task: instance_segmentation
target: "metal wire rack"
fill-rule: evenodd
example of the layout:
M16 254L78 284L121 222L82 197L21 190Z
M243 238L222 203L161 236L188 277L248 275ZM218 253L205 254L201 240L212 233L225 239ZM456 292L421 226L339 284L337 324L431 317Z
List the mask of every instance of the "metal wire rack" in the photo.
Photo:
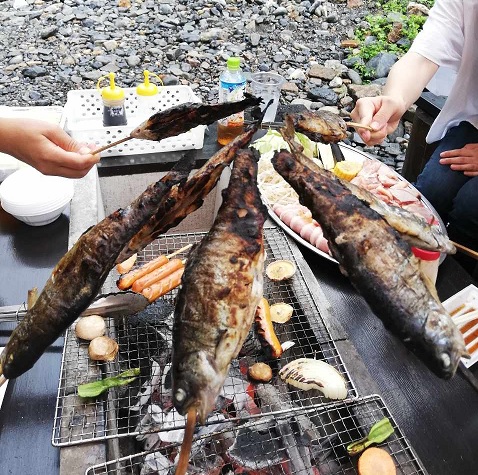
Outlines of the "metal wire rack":
M171 408L170 379L169 373L171 342L171 311L176 289L161 299L153 313L159 312L163 316L142 323L134 316L108 320L107 334L119 342L118 358L110 363L93 362L88 358L87 344L78 340L71 328L66 335L59 384L52 438L53 446L68 446L95 440L137 435L149 432L175 430L184 427L185 419ZM268 361L263 352L257 350L256 340L253 336L244 345L247 354L234 361L223 389L218 413L228 412L227 417L233 420L247 419L251 415L242 411L242 405L247 399L250 388L243 371L247 366L257 361L269 362L275 376L273 380L281 394L281 408L271 412L278 413L296 408L325 404L331 402L317 390L305 391L284 384L277 375L279 367L297 358L306 357L321 359L335 367L347 381L348 397L357 397L357 392L322 318L320 309L309 289L301 270L298 265L296 275L284 282L274 282L265 277L264 294L270 303L286 302L293 307L293 317L286 324L274 324L280 342L292 341L295 345L284 352L280 360ZM79 384L118 374L127 369L140 367L141 375L136 382L121 388L110 389L107 394L91 400L78 397L77 388ZM138 257L137 265L141 265L159 255L172 253L190 243L198 243L205 233L166 234L146 247ZM266 264L277 259L287 259L297 262L289 242L283 231L277 228L266 228L265 232ZM113 269L103 289L103 293L116 292L117 273ZM215 424L215 417L206 424Z
M427 473L421 463L380 397L374 395L362 398L309 408L303 408L284 414L272 417L246 421L245 423L225 426L213 435L202 435L197 431L190 459L189 474L218 473L228 475L250 472L274 475L351 474L357 474L357 463L359 456L350 456L346 449L349 444L366 436L373 425L385 417L389 418L395 432L379 447L390 453L399 475L418 475ZM155 451L147 451L93 466L86 471L86 475L146 475L150 474L165 475L172 473L179 447L178 442Z

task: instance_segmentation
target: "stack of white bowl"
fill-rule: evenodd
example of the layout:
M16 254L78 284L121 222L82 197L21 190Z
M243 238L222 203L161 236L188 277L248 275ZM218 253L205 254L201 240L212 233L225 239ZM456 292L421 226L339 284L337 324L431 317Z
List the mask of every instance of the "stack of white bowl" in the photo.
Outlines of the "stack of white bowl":
M39 226L51 223L58 218L71 200L74 193L73 180L61 177L44 175L31 167L27 167L10 174L0 185L0 199L2 208L20 220L32 226Z

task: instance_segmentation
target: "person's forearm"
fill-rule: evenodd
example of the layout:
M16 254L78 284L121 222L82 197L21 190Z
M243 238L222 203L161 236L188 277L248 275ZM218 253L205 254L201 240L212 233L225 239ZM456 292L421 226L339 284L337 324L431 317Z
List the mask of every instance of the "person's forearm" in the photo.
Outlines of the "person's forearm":
M403 112L405 112L418 98L425 87L438 69L438 65L418 54L413 52L408 52L394 65L390 71L386 84L383 90L383 95L391 96L397 99L400 98L403 102Z

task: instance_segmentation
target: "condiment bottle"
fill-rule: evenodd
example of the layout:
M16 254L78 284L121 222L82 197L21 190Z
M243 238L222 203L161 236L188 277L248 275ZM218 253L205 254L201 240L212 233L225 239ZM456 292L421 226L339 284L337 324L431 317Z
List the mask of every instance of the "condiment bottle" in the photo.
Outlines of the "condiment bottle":
M241 59L238 57L230 57L227 61L227 68L220 74L219 95L219 103L230 102L235 102L243 99L246 86L246 79L241 70L240 65ZM244 112L242 111L218 121L217 141L222 145L226 145L243 132L244 128Z
M427 276L434 285L436 282L438 271L440 255L440 252L436 251L431 251L420 249L421 248L412 247L412 251L415 256L419 259L420 263L420 268L423 274Z
M136 88L136 105L135 114L139 120L146 120L155 112L158 106L157 96L159 92L159 87L155 84L150 82L150 76L153 76L163 85L161 78L157 75L147 70L143 70L144 79L143 83L138 84Z
M101 90L101 95L103 102L103 124L105 127L110 126L117 126L126 125L127 121L125 107L125 95L124 90L115 84L115 74L111 71L108 76L104 76L100 77L97 83L97 89ZM102 88L100 88L101 81L109 77L109 86Z

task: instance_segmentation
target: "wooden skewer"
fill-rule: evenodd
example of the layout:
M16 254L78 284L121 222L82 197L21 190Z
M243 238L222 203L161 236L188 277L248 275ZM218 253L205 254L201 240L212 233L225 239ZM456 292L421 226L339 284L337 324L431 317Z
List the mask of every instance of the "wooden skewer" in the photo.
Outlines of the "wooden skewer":
M354 122L349 121L345 123L347 124L345 125L356 128L362 128L372 132L373 132L377 131L371 127L371 126Z
M191 243L179 249L168 255L167 256L168 259L170 259L175 256L187 250L193 246L193 244Z
M2 374L0 377L0 388L7 380Z
M478 252L475 251L460 244L453 241L451 241L452 243L457 249L470 257L475 258L473 259L478 260Z
M98 154L106 150L122 143L133 138L134 137L129 136L127 137L125 137L119 140L99 148L91 152L91 154Z

